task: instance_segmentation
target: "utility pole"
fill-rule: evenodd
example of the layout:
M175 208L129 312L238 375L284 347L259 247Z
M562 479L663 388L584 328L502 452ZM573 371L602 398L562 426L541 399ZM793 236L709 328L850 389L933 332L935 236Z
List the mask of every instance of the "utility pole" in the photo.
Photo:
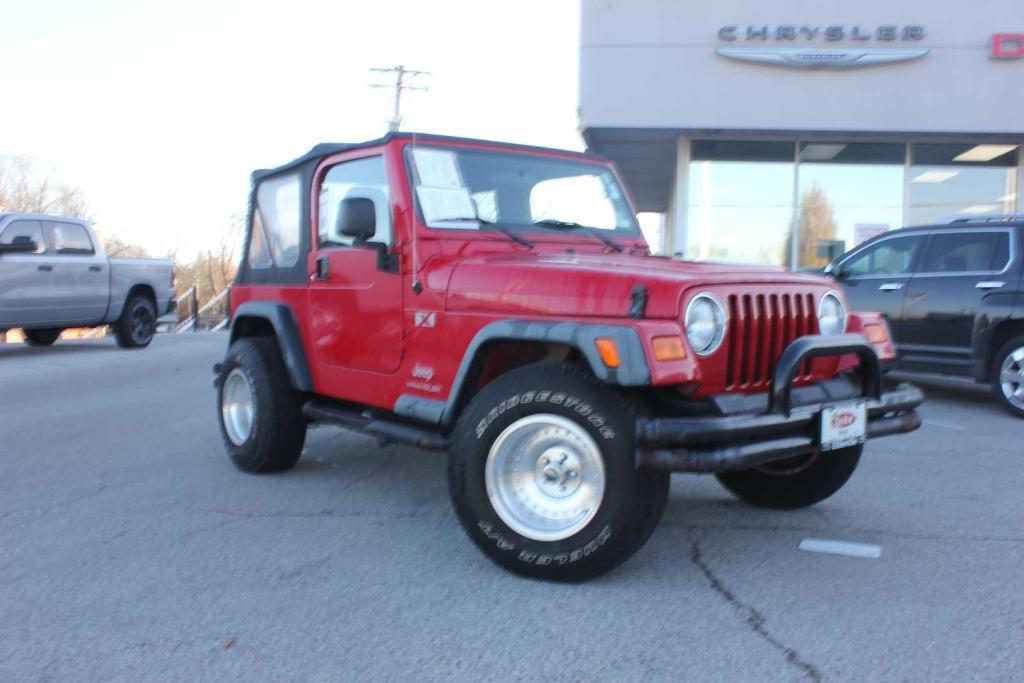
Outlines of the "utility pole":
M411 82L418 77L432 75L427 71L406 69L402 64L391 68L370 68L370 72L385 74L394 74L394 82L385 84L375 83L369 83L371 88L394 88L393 113L388 126L390 131L398 131L402 122L401 111L401 98L403 90L417 90L424 91L428 90L427 86L412 85Z

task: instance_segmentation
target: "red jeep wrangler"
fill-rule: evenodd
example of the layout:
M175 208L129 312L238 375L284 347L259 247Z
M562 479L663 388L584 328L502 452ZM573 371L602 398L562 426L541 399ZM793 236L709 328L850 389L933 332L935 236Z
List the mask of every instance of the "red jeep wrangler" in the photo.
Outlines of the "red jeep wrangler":
M842 487L858 464L865 438L915 430L921 393L909 384L882 394L879 363L894 356L886 325L878 314L848 314L842 295L822 278L772 268L692 262L650 255L619 177L610 163L592 155L464 139L398 133L362 144L322 144L282 167L253 173L247 244L231 298L230 348L216 369L220 420L227 450L238 468L257 473L287 470L300 458L308 423L333 423L394 442L449 452L449 487L455 511L469 536L488 556L514 572L547 579L578 580L600 575L630 557L654 531L666 504L670 472L714 473L725 487L749 504L793 509L819 503Z

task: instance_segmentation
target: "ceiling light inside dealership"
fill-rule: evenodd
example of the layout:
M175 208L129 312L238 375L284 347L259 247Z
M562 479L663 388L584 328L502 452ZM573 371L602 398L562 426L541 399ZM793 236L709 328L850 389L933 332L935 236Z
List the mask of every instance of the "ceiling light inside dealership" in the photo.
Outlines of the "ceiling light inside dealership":
M999 210L998 205L986 204L982 204L980 205L972 205L958 211L959 214L982 214L993 213Z
M1017 149L1018 145L1006 145L980 144L954 157L953 161L972 162L987 162L1014 150Z
M801 152L801 159L805 161L828 161L833 159L847 146L844 144L824 144L812 143L806 145Z
M917 183L941 183L959 174L959 171L927 171L915 177L910 181Z

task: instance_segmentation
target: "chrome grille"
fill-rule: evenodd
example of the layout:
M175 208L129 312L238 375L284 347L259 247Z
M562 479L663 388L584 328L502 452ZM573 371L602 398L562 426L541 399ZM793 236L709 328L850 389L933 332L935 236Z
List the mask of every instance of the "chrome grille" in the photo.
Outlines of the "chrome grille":
M728 364L726 374L727 389L766 388L770 385L777 361L785 347L798 337L817 332L817 319L813 295L809 293L735 294L728 297L729 329L727 341L728 347ZM803 364L798 372L797 380L809 379L811 372L810 361Z

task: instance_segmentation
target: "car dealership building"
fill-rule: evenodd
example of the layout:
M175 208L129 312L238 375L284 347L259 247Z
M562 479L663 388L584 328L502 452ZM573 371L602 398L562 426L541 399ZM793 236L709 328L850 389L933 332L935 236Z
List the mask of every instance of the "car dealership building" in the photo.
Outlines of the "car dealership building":
M1023 210L1024 166L1024 4L1019 0L987 0L981 3L883 2L879 0L770 3L746 0L709 3L696 0L582 0L580 123L588 148L617 162L640 210L664 214L660 250L695 258L820 267L832 255L886 230L949 219Z

